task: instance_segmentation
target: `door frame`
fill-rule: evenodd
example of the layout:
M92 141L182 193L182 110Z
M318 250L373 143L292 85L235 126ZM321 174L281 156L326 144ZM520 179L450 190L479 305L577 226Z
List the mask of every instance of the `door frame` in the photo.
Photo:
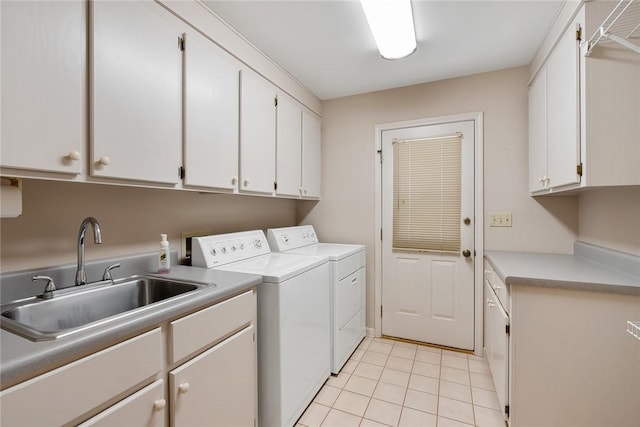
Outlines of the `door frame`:
M456 115L444 116L397 122L375 124L375 148L377 155L375 159L375 218L374 239L375 243L374 254L374 325L373 336L381 337L382 327L381 307L382 301L382 242L381 238L382 222L382 164L380 159L382 146L382 131L409 127L424 126L459 121L474 121L475 135L474 160L474 214L475 218L474 237L475 246L474 273L474 355L483 356L483 307L484 235L484 202L483 159L483 112L474 112Z

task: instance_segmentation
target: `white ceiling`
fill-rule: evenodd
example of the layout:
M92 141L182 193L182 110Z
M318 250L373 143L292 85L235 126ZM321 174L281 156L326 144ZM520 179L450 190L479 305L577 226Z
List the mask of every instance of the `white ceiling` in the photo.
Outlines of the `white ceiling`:
M327 99L525 65L529 64L544 38L563 0L508 0L496 1L476 0L460 1L412 0L418 47L416 52L407 58L391 61L382 59L377 50L358 0L203 0L202 2L241 34L320 98Z

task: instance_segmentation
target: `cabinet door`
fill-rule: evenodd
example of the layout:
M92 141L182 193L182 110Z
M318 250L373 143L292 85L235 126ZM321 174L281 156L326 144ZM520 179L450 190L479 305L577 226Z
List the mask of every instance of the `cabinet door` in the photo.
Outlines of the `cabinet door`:
M319 117L307 111L303 111L303 119L302 126L303 134L302 157L302 196L305 198L320 198L321 190L321 122Z
M240 118L241 124L240 157L240 191L273 194L275 178L275 150L276 122L275 99L276 94L275 87L254 72L244 68L241 73L241 114Z
M174 184L178 183L178 169L181 164L182 141L181 76L182 55L177 41L182 32L178 19L156 2L145 0L132 2L120 2L98 1L91 3L92 33L91 71L92 107L92 157L91 172L93 176L147 181Z
M509 347L508 335L506 331L509 320L507 315L501 306L497 297L489 284L485 282L485 349L487 354L487 358L493 379L501 409L504 414L505 408L509 403L508 396L508 383L509 379L508 375L509 363L508 353Z
M99 406L122 395L137 385L157 375L162 368L163 340L160 327L148 332L24 382L0 392L0 426L51 426L68 425L79 417ZM37 411L33 408L37 401Z
M546 69L543 68L531 85L529 91L529 190L533 192L544 189L546 185L547 165L547 124Z
M1 137L1 166L73 174L80 174L87 153L86 97L87 84L86 67L86 35L87 31L86 2L78 1L34 2L22 1L1 1L0 6L2 40L1 47L2 54L1 77L2 96Z
M277 136L276 140L277 160L276 162L277 184L276 194L281 195L299 197L301 185L302 137L302 109L296 101L283 94L279 94L277 106L277 127L276 132Z
M133 427L137 426L142 427L164 427L166 423L166 400L164 396L164 381L160 379L92 418L77 427L115 427L126 426Z
M169 373L171 404L171 425L176 427L201 425L226 427L231 426L254 426L257 418L257 374L256 343L254 339L255 326L251 325L212 348Z
M239 114L239 81L240 65L235 59L201 35L194 31L189 31L185 36L184 67L185 136L184 145L185 185L228 190L236 190L238 186Z
M556 187L580 182L580 177L577 173L577 166L580 162L579 119L580 115L579 94L579 42L576 38L576 21L569 27L548 59L547 67L547 137L548 187Z

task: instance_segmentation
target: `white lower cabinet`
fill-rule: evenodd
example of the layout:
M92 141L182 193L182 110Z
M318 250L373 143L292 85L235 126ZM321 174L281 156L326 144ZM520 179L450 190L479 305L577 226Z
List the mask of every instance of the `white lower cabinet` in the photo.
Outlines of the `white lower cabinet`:
M509 409L509 336L508 332L509 324L509 318L500 301L489 281L485 281L485 304L484 308L485 328L485 352L493 378L496 391L501 410L506 419L508 417Z
M166 423L167 407L167 403L164 394L164 381L160 379L85 422L79 425L79 427L109 427L132 426L159 427L164 427Z
M201 425L226 427L231 426L253 426L256 421L257 395L257 370L255 346L255 327L252 324L229 338L170 372L169 377L171 409L171 426L190 426Z
M155 328L150 331L6 389L0 392L0 426L27 427L74 425L91 426L163 427L167 426L188 427L197 425L251 427L257 425L257 395L256 290L252 289Z
M36 377L0 392L0 403L2 410L0 417L0 425L19 427L54 426L77 423L84 414L121 395L138 384L156 376L162 370L162 335L159 327L151 331Z

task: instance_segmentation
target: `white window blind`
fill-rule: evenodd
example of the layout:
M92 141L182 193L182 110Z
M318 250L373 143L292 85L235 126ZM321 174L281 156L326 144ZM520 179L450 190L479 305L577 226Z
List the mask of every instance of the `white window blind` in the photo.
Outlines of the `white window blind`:
M394 250L458 253L460 249L461 197L461 133L452 136L406 140L397 140L393 142L393 205L393 242L392 246Z

